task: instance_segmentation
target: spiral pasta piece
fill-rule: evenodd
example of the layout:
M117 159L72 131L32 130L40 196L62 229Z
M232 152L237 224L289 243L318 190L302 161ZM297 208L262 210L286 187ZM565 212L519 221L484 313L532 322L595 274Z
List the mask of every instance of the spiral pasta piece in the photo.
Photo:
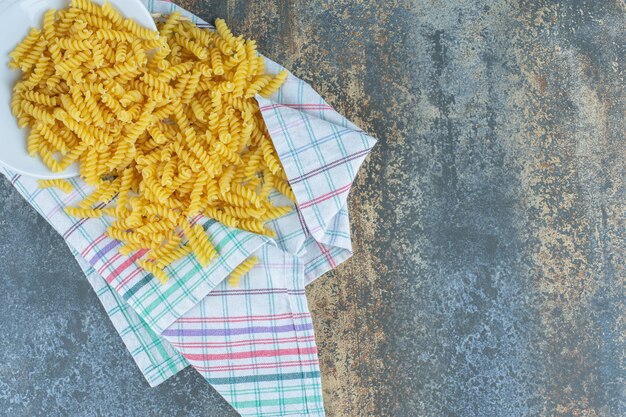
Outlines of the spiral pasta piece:
M258 103L254 102L247 101L239 97L234 97L229 95L227 98L227 103L235 109L243 112L255 114L259 111Z
M221 18L215 19L215 25L217 32L222 38L225 41L232 47L235 48L237 45L237 40L230 30L227 26L225 21Z
M61 75L66 74L71 71L77 69L82 64L91 58L89 54L85 52L81 52L73 56L65 59L59 64L55 66L56 72Z
M251 219L240 219L238 227L242 229L242 230L246 230L253 233L264 235L271 237L275 237L275 232L265 227L264 224L265 222L257 220Z
M66 155L65 155L63 159L59 165L59 170L63 170L70 166L73 163L78 160L81 156L87 149L88 145L84 142L71 149L71 151Z
M244 95L244 90L247 86L247 81L249 69L249 65L247 61L245 61L239 65L233 77L233 83L235 86L233 92L233 97L240 97Z
M34 103L40 105L49 107L53 107L57 106L58 102L57 97L49 95L33 90L28 90L30 91L25 91L21 93L21 97Z
M271 192L274 187L274 177L269 170L266 169L263 175L263 183L260 190L259 194L259 198L264 201L268 199Z
M50 145L54 151L58 151L64 154L68 153L69 151L68 147L62 138L47 125L43 123L39 123L35 125L34 130L38 132L42 138L46 140Z
M190 203L188 208L187 215L191 217L194 216L203 210L203 202L202 198L205 187L205 185L208 180L208 175L205 173L199 174L197 180L193 183L193 187L190 196Z
M172 50L166 42L162 42L157 48L157 50L154 55L153 58L150 62L150 67L153 71L158 69L165 70L170 66L169 62L165 60Z
M108 94L102 94L101 99L102 103L112 111L120 121L127 123L133 119L132 118L129 112L125 110L121 104L115 98Z
M51 9L46 11L44 15L43 22L43 30L44 36L47 41L51 41L55 36L55 28L54 24L56 17L56 9Z
M131 48L133 52L134 56L134 60L139 67L144 67L147 65L148 61L145 44L139 39L134 38L131 43Z
M12 59L14 63L18 63L24 55L28 53L35 44L40 38L42 33L41 31L35 28L31 28L27 36L21 43L17 45L14 49L9 55ZM17 66L14 67L17 68Z
M121 63L126 61L127 56L128 52L128 43L124 41L117 43L117 47L115 51L115 60L117 63Z
M217 141L214 145L215 152L223 158L229 162L235 164L239 164L242 162L241 158L238 154L227 147L221 142Z
M174 29L181 19L181 14L178 12L174 12L170 14L166 21L161 28L159 32L161 37L166 39L170 36Z
M258 219L264 215L265 211L260 209L255 209L247 207L246 208L234 206L225 206L221 208L223 209L224 213L235 218L242 219Z
M244 261L239 265L229 274L228 278L228 282L230 286L237 286L244 275L253 269L258 262L258 258L256 256L252 256Z
M195 55L198 59L203 60L208 57L208 50L203 46L188 38L182 36L177 33L175 36L176 42L186 50Z
M160 93L161 95L171 97L176 97L177 95L176 91L167 83L158 78L151 74L145 73L141 79L144 83Z
M260 208L261 204L261 201L256 193L252 190L239 184L235 183L231 185L231 190L237 195L247 200L255 206Z
M41 188L58 188L62 191L67 194L71 193L74 189L72 184L66 180L60 179L53 179L49 180L39 180L37 185Z
M53 154L53 151L49 148L47 144L42 143L39 147L38 152L41 158L45 165L49 167L53 172L58 172L62 170L61 166Z
M40 58L48 43L40 36L40 40L30 49L22 56L19 62L19 67L23 72L27 72L33 68L36 65Z
M61 48L71 51L90 51L93 47L93 43L89 40L80 39L74 38L57 38L56 41Z
M48 52L50 53L50 57L52 61L55 66L61 64L63 58L61 52L61 48L58 43L56 39L51 39L48 44Z
M28 154L32 157L36 156L40 149L42 145L43 140L38 132L34 130L32 130L29 135L27 139L27 150Z
M115 227L111 227L107 229L106 234L110 237L117 240L130 244L137 244L142 245L144 242L144 238L136 232L127 231L125 226L123 230Z
M197 121L202 122L206 122L206 113L202 105L199 101L192 101L190 97L190 103L191 109Z
M160 81L167 82L189 72L193 66L193 62L185 62L176 65L172 65L161 73L158 77Z
M25 113L29 115L34 119L41 122L49 124L54 124L55 117L41 106L32 103L28 101L21 101L20 105L21 109Z
M157 261L157 265L162 268L173 263L179 259L187 255L192 251L190 245L184 245L177 248L177 249L171 252L161 255L160 259Z
M145 270L150 273L162 283L166 283L169 279L168 275L167 275L163 269L159 268L156 263L151 262L147 262L149 261L141 259L136 261L137 265Z
M129 19L125 19L123 23L124 28L129 32L134 35L144 40L151 40L155 41L159 39L159 32L140 26L137 22Z
M239 226L239 219L236 218L215 207L206 207L205 210L205 214L210 217L215 219L226 226L235 228Z
M198 87L201 75L202 75L200 71L193 71L188 79L182 94L181 95L181 100L182 104L190 104L195 94Z
M297 204L296 198L294 193L293 192L293 191L287 182L283 180L276 180L275 183L275 188L292 202Z
M198 224L194 226L187 225L184 221L181 226L189 240L189 244L191 247L201 265L204 267L208 266L210 260L217 256L217 253L211 244L206 235L202 226Z
M165 218L151 223L147 223L136 229L137 232L143 234L157 233L165 231L170 231L176 223L167 218Z
M169 233L166 237L167 241L157 248L152 250L147 254L149 259L157 261L169 256L175 252L181 243L181 239L178 235L173 233Z
M81 9L91 14L98 16L104 16L103 10L102 6L99 5L89 0L71 0L71 4L72 8Z
M217 252L206 235L202 226L200 225L195 225L192 232L196 236L195 240L198 245L198 249L196 252L198 259L200 263L203 267L207 267L209 265L210 261L217 257Z
M226 56L230 56L234 54L234 51L232 46L224 39L216 35L212 35L212 41L220 52Z
M277 91L280 87L286 80L288 76L288 73L285 69L276 75L259 93L262 96L267 98Z
M105 213L101 210L97 209L87 209L75 207L65 207L65 211L68 215L76 217L91 218L97 218L101 217Z
M98 29L113 29L113 23L102 16L97 15L89 13L82 13L81 18L85 20L89 26Z
M134 35L128 32L118 30L108 29L102 29L96 30L96 38L100 40L122 42L130 42L134 39Z
M263 214L259 216L258 220L263 221L267 221L282 217L289 213L293 211L293 206L272 206L267 208Z
M268 75L261 75L254 80L247 88L244 95L245 98L250 98L261 92L272 80L274 76Z
M98 153L94 148L87 151L87 155L82 163L81 170L81 174L84 179L88 185L98 185L100 179L99 178L97 169L98 167ZM92 204L88 203L88 207ZM102 187L100 190L104 191Z
M217 75L224 75L225 72L223 64L222 56L220 51L216 49L211 49L210 52L210 57L213 70L213 73Z

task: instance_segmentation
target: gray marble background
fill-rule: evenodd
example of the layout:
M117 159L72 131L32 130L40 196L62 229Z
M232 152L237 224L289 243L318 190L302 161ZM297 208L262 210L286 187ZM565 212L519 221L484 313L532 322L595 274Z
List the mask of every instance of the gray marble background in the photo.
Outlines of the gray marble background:
M261 50L309 82L337 109L381 140L358 177L351 196L355 257L308 288L320 353L326 408L329 416L625 416L624 211L626 5L621 0L581 1L457 0L216 1L188 0L179 3L207 20L224 16L235 31L258 39ZM233 416L237 415L195 372L187 370L153 390L144 381L61 238L2 179L0 193L0 416Z

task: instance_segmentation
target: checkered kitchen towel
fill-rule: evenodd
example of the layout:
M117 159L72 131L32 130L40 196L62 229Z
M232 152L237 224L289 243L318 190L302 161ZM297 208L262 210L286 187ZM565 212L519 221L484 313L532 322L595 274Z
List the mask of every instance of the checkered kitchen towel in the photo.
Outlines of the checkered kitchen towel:
M79 178L71 179L76 190L68 196L55 189L39 189L35 180L4 170L6 176L16 188L63 237L74 254L138 365L151 385L156 385L191 363L242 415L280 416L285 415L324 415L319 370L312 323L304 292L305 285L351 256L347 196L356 172L376 141L333 110L309 85L291 75L279 92L270 99L258 98L263 115L298 202L296 210L271 224L278 234L276 240L229 228L208 219L201 220L220 254L219 259L203 270L192 255L173 264L168 271L172 279L164 286L134 264L143 254L123 256L118 253L120 243L103 235L111 219L78 219L67 216L62 207L76 204L92 191ZM236 288L223 281L230 271L253 253L261 260ZM171 3L147 1L152 12L168 13L179 8ZM267 71L275 73L282 68L268 59ZM199 24L205 24L193 15L186 14Z

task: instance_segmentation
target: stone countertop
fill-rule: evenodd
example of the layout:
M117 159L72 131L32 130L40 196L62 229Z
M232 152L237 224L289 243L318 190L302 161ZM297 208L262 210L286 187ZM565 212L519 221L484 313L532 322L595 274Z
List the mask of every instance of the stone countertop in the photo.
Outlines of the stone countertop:
M626 233L624 228L626 9L622 1L407 0L403 1L187 1L178 3L208 20L223 16L235 32L258 39L261 51L312 84L330 103L380 141L358 176L350 198L355 256L307 288L320 354L326 408L329 416L616 416L624 414L624 275ZM61 238L2 179L0 195L0 416L233 416L237 415L194 371L186 370L153 390L145 382Z

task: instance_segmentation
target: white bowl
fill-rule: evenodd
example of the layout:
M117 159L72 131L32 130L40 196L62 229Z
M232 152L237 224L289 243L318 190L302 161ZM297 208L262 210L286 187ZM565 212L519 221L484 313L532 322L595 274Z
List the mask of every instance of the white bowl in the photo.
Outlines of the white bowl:
M52 8L59 10L69 5L69 0L0 0L0 151L0 163L11 170L27 176L43 179L69 178L79 174L78 164L74 164L62 172L53 172L37 157L30 157L26 150L28 129L22 129L18 128L16 119L11 112L10 105L13 86L21 76L21 72L17 70L11 70L8 66L10 59L9 54L15 47L28 33L31 27L41 28L43 17L46 11ZM134 19L143 26L157 30L150 13L140 0L110 0L109 2L122 13L125 17ZM104 0L96 0L96 2L102 4Z

